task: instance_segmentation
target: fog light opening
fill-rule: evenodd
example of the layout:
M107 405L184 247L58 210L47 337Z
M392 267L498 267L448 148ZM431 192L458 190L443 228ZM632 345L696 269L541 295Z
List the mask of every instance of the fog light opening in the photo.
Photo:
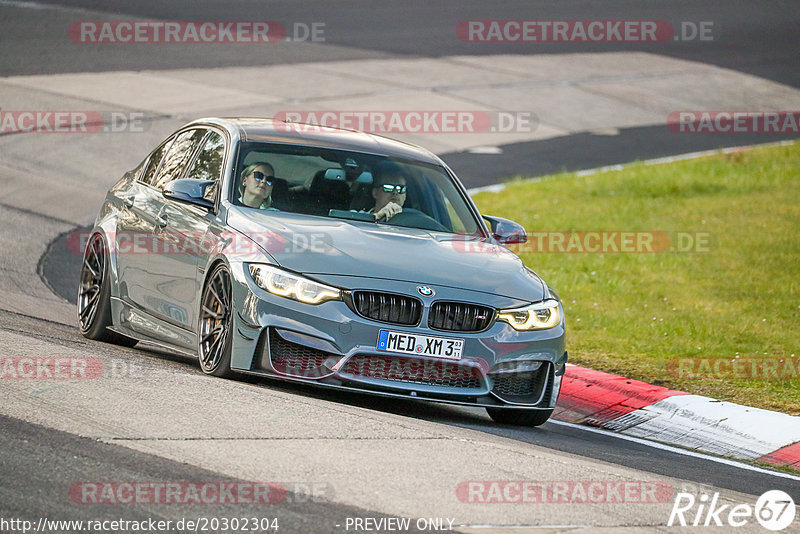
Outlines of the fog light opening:
M522 360L520 361L513 361L501 362L495 365L490 374L520 373L525 372L533 372L538 371L545 362L536 360Z

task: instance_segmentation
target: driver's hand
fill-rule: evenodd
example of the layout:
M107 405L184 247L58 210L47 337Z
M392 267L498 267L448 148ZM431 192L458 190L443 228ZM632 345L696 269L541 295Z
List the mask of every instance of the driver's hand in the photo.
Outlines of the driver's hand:
M398 204L391 201L378 211L379 212L374 213L376 220L380 220L384 218L387 221L402 211L402 207Z

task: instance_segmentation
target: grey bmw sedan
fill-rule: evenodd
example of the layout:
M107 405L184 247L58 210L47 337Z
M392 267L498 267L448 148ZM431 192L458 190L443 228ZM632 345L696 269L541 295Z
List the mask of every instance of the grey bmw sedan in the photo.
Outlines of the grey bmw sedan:
M534 426L544 423L553 412L567 361L563 307L554 291L505 246L526 241L525 229L510 220L480 214L454 173L435 155L419 147L366 133L265 119L210 119L194 121L171 135L109 190L85 245L78 300L79 330L88 338L131 346L141 340L197 356L203 373L218 376L246 374L373 394L482 407L498 422Z

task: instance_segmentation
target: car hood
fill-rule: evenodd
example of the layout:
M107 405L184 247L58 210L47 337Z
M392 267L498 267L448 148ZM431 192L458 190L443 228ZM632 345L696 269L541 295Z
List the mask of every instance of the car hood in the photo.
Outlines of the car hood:
M290 270L324 280L324 275L346 276L404 281L427 285L437 285L475 291L533 302L547 297L546 284L532 271L526 268L517 255L490 240L402 227L358 221L306 216L282 212L233 209L228 212L228 226L252 238L282 266Z

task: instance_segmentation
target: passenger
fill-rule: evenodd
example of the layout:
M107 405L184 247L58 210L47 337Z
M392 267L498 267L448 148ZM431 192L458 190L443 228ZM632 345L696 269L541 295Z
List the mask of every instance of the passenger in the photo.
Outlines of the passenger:
M271 193L275 182L274 169L268 162L258 162L247 166L241 173L241 183L239 187L240 194L239 201L244 205L250 207L267 210L278 210L272 206Z
M373 173L373 180L372 195L375 200L375 205L369 212L375 215L376 221L383 219L387 221L402 211L402 207L406 200L407 182L400 168L397 164L387 162L380 165Z

